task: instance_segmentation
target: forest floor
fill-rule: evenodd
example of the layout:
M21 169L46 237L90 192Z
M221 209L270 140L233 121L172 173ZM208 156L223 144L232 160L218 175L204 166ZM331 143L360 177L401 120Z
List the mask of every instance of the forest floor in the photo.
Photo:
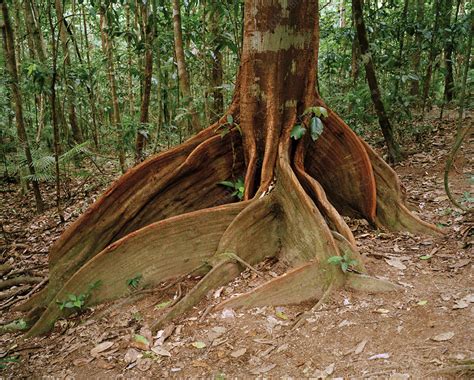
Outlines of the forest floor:
M443 189L443 172L445 160L454 138L454 113L441 122L434 118L428 121L431 130L404 144L412 153L396 169L406 189L409 203L423 219L438 225L447 233L442 237L415 236L408 233L389 233L371 229L364 220L351 220L350 224L370 273L400 285L400 292L384 294L363 294L344 290L336 291L295 330L291 327L298 316L313 304L215 312L210 307L233 295L253 288L282 270L278 262L267 261L258 268L264 276L247 271L228 285L211 293L189 313L156 336L152 336L148 327L163 313L172 299L189 290L196 280L189 278L165 291L140 296L87 310L82 315L59 321L51 335L25 340L17 332L0 335L0 373L0 378L116 378L211 377L216 379L249 377L376 378L404 379L457 377L468 378L474 374L460 371L468 361L472 366L474 358L474 282L473 219L450 204ZM0 193L2 234L0 264L7 262L13 265L12 271L3 274L3 279L20 274L43 278L47 277L47 251L66 226L59 225L54 207L38 217L34 215L32 199L21 196L18 185L3 185ZM79 216L115 176L92 177L85 183L69 185L75 190L65 207L66 225ZM465 143L457 159L451 178L451 186L457 199L472 185L474 146L471 141ZM27 296L34 284L0 292L20 290L16 295L0 298L1 324L22 316L10 310L20 298ZM45 194L50 205L55 204L52 186ZM472 114L465 121L472 123Z

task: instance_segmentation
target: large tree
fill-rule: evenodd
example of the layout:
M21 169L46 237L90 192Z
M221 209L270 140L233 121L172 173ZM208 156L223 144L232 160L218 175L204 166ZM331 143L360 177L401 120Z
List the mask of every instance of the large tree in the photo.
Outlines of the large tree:
M48 331L61 313L56 302L65 300L68 294L89 294L88 304L94 304L130 294L129 279L140 278L140 285L151 287L164 281L191 273L205 275L192 290L158 321L156 328L194 305L211 289L230 281L244 269L268 257L275 257L288 266L286 274L227 302L228 307L294 303L319 298L328 290L344 285L375 290L393 289L388 283L365 276L363 264L355 246L355 240L342 215L363 217L374 225L392 230L407 230L420 233L439 233L434 227L421 221L407 210L396 173L322 101L316 89L316 73L319 39L318 0L247 0L245 4L243 49L240 69L233 101L221 119L179 147L158 155L131 169L107 190L99 200L61 236L49 253L50 279L47 288L21 307L40 317L29 333L34 335ZM327 262L331 256L345 256L358 261L353 272L347 273ZM245 184L236 188L243 199L239 202L220 181L236 183L241 176ZM90 290L99 280L101 285Z

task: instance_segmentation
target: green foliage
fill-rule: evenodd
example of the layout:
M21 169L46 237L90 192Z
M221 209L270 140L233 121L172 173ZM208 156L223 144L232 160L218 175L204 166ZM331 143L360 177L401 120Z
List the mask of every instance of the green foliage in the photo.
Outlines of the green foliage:
M345 273L350 270L359 263L358 262L357 260L353 259L346 253L344 256L333 256L329 257L327 261L329 264L339 266L344 273Z
M232 196L237 196L240 201L244 198L244 194L245 186L243 178L238 178L235 182L231 181L223 181L219 182L219 185L222 185L234 190L232 194Z
M87 292L76 295L74 294L68 294L66 300L60 301L56 301L60 310L68 309L69 310L79 312L77 311L82 311L88 298L89 298L91 294L94 290L99 288L103 283L99 280L98 280L88 286Z
M19 358L19 356L6 356L8 357L0 358L0 370L7 368L8 364L12 363L16 363L20 361Z
M302 125L300 124L296 124L293 128L289 136L295 140L298 140L302 138L306 132L306 128Z
M137 289L139 284L143 277L141 274L137 274L135 277L127 280L127 286L135 290Z

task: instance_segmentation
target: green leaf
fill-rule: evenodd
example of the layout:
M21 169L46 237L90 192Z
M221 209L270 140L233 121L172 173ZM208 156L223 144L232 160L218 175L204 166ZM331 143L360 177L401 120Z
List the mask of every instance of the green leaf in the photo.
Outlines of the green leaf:
M193 346L198 349L202 349L206 347L206 344L204 342L200 341L195 341L197 342L193 342L192 345Z
M283 320L288 320L288 317L285 313L281 311L277 311L275 315L277 315L275 316Z
M343 258L339 256L331 256L327 261L329 264L338 265L343 261Z
M346 273L349 268L349 264L346 262L342 262L341 264L341 268L344 273Z
M231 125L234 123L234 120L232 115L227 115L227 123Z
M420 306L425 306L428 302L427 300L421 300L416 304Z
M424 256L420 256L419 259L422 260L428 260L432 258L432 256L430 255L422 255Z
M170 300L162 302L161 303L155 306L155 309L159 310L160 309L166 308L167 306L171 304L172 301Z
M306 129L300 124L298 124L294 126L289 136L295 140L298 140L302 138L306 132Z
M76 295L72 294L68 294L68 296L69 300L74 301L76 301L78 299Z
M134 339L137 343L141 343L145 345L149 345L149 342L144 336L136 334L134 337Z
M310 126L310 131L312 140L315 141L318 139L323 132L324 128L324 126L320 118L315 116L311 119Z
M235 187L234 183L230 181L222 181L217 184L232 188L234 189Z

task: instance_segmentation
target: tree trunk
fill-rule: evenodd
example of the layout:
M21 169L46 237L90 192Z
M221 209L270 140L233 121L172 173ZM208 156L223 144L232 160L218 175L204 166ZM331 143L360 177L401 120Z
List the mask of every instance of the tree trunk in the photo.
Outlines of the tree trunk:
M69 113L69 121L74 141L77 143L83 143L83 135L77 120L75 104L75 86L73 82L69 80L66 73L65 80L66 94L68 103ZM59 32L64 58L65 72L67 73L71 67L71 59L68 44L68 36L62 6L62 0L55 0L55 6L59 30Z
M301 0L297 2L248 0L245 4L244 35L241 65L233 101L220 120L178 147L158 155L129 170L79 219L58 240L49 254L50 276L48 287L20 308L41 316L28 334L36 335L47 331L61 314L56 302L65 299L68 293L89 293L88 304L93 304L130 294L126 280L141 274L140 286L154 286L161 282L189 274L205 275L193 289L154 324L154 330L191 308L212 289L226 284L242 271L269 257L274 257L289 269L287 273L225 303L225 307L276 305L319 299L330 290L344 286L375 291L395 290L392 284L350 271L365 272L353 235L341 215L359 215L380 227L437 234L436 228L421 221L407 210L395 172L332 111L325 106L316 89L316 68L319 43L319 8L317 0ZM329 257L342 256L355 260L343 270L329 263ZM218 182L223 180L233 188L231 192ZM308 130L303 136L294 132L301 129ZM238 194L242 201L237 203L233 194Z
M222 87L223 83L223 58L221 50L220 34L221 32L219 24L219 20L220 20L218 12L216 10L210 14L210 32L213 37L214 35L213 43L213 47L211 51L211 59L212 63L211 76L211 84L213 97L213 101L211 111L211 121L213 122L217 121L224 111L224 96Z
M389 160L395 163L401 160L401 153L400 148L394 136L393 130L388 117L383 103L376 76L375 69L369 48L369 44L363 16L363 12L362 5L360 0L352 0L352 7L362 59L364 63L367 81L371 92L372 99L378 118L379 122L387 147Z
M444 42L445 64L445 71L446 69L445 79L444 98L447 103L451 102L454 97L454 91L455 87L454 83L453 62L453 58L454 44L453 37L454 33L451 29L453 28L451 21L453 1L451 0L445 0L445 20L444 24L445 38ZM457 22L457 16L459 8L459 2L456 8L456 12L454 26Z
M420 78L420 71L422 44L422 34L420 30L422 26L422 24L424 17L424 0L417 0L416 14L416 18L417 30L415 36L415 43L416 49L415 53L412 58L413 66L413 70L416 75ZM419 97L419 89L420 79L412 81L410 95Z
M126 170L125 155L123 137L123 133L121 121L119 102L117 94L113 50L113 43L106 30L108 26L106 11L103 7L101 7L100 14L100 26L102 41L102 48L106 57L107 63L107 75L110 87L112 104L112 124L117 135L117 146L119 153L119 163L123 174Z
M23 109L22 98L19 84L14 44L14 37L11 25L7 3L4 0L1 4L2 9L3 21L2 29L4 50L5 58L7 62L7 67L11 78L10 82L12 95L15 106L15 110L16 126L19 144L24 150L29 172L32 178L32 185L36 203L36 208L38 213L42 212L44 208L43 202L38 182L36 178L36 173L28 140L23 113Z
M153 69L153 44L155 32L155 26L156 21L154 18L151 25L149 21L149 10L147 4L140 3L140 6L144 27L143 35L145 39L144 75L142 89L143 89L140 113L140 126L137 131L135 155L135 163L138 164L143 160L143 150L144 150L147 138L147 125L149 122L149 108L151 97L151 89ZM157 12L153 12L153 18Z
M423 83L422 107L423 117L425 113L426 104L429 96L429 92L431 84L431 80L433 71L434 62L439 53L439 50L437 46L438 32L440 19L440 15L442 6L442 0L434 0L434 5L433 3L435 18L433 29L432 32L432 37L430 43L430 52L426 72Z
M186 66L183 43L181 20L180 0L173 0L173 24L175 47L175 51L178 71L180 91L184 99L184 104L188 111L191 117L191 126L194 133L198 132L202 129L200 123L198 115L193 104L189 76Z
M91 47L89 41L87 24L86 17L86 9L84 5L82 7L82 18L84 35L88 73L89 89L88 93L89 97L89 102L91 109L92 124L93 130L92 130L94 145L97 150L99 147L99 130L97 120L97 116L96 101L94 81L92 75L92 68L90 54Z

